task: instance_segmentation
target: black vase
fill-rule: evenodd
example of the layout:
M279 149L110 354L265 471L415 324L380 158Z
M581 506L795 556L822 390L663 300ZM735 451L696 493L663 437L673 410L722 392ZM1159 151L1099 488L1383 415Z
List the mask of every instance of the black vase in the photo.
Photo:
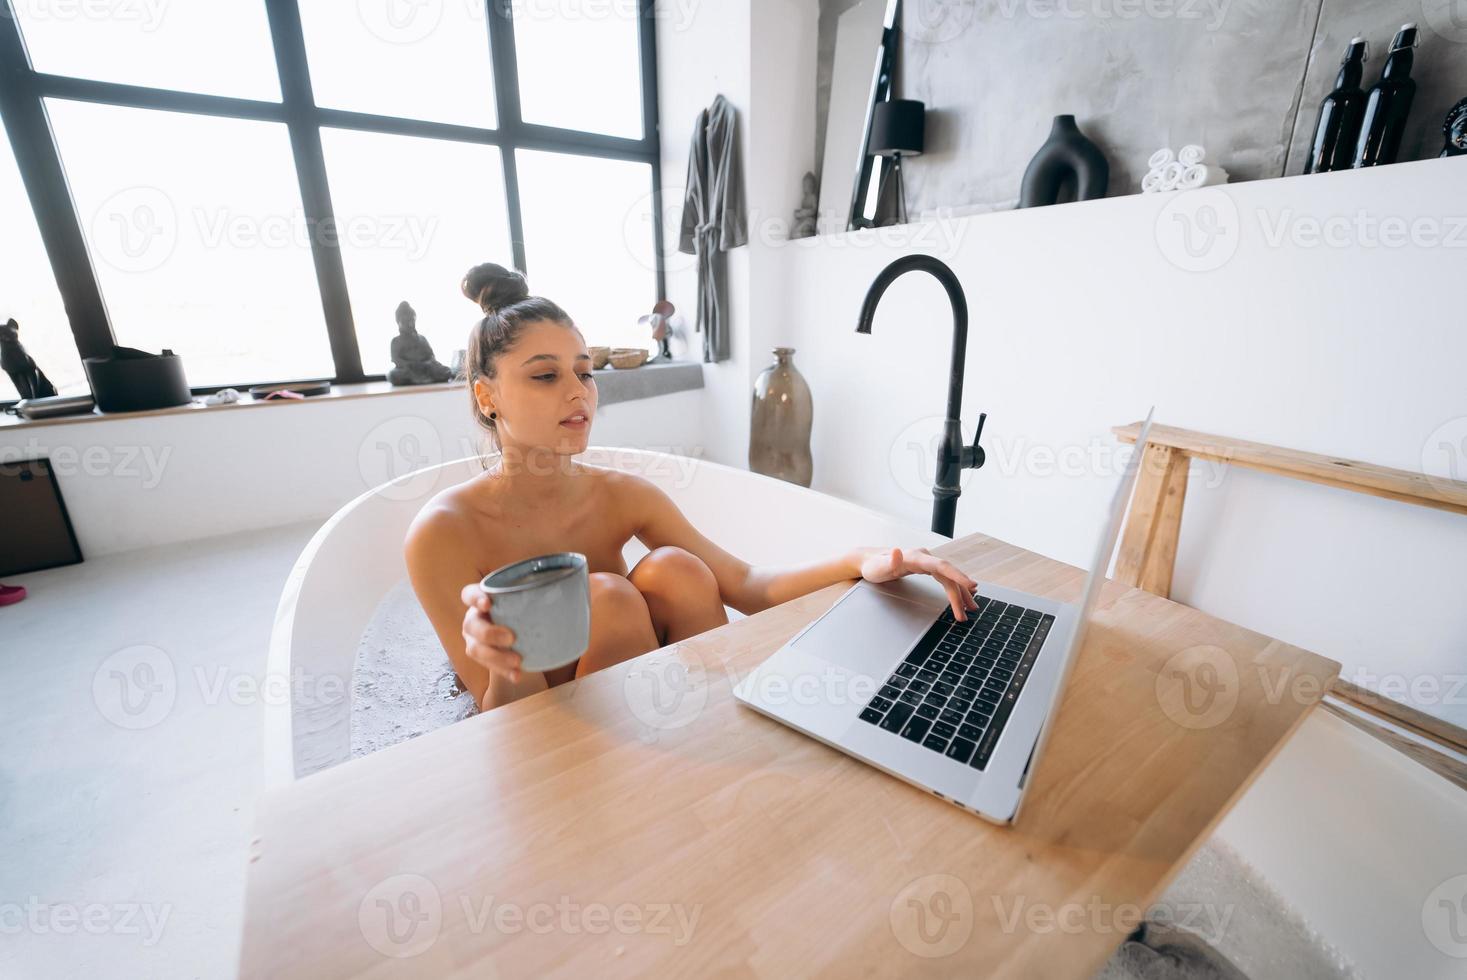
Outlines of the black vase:
M1019 208L1050 205L1058 202L1060 190L1066 182L1073 182L1077 200L1101 199L1106 193L1109 174L1108 162L1099 147L1080 132L1072 114L1055 116L1050 136L1028 165L1022 181Z

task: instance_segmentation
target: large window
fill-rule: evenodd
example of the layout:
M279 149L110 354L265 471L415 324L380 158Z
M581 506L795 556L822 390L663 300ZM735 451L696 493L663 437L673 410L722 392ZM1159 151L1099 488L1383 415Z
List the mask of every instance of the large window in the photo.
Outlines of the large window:
M458 289L463 273L479 261L502 261L512 252L499 147L329 128L322 135L350 297L365 371L383 374L390 366L390 341L398 333L394 311L405 300L415 309L417 331L427 338L440 362L451 364L451 352L463 347L478 310Z
M300 0L299 4L316 104L331 108L484 127L496 125L495 94L485 4L476 2L415 2L411 0Z
M264 3L227 0L184 0L164 3L13 0L32 63L37 72L101 81L243 98L279 100L280 92Z
M636 21L616 13L627 5L611 3L567 5L563 0L520 0L516 7L515 33L518 57L518 78L523 116L526 122L635 138L643 136ZM566 84L568 76L595 79L594 84ZM578 16L568 16L571 5L579 7Z
M9 131L0 158L5 310L21 323L21 340L63 394L87 390L79 359L120 346L177 352L195 389L325 377L345 382L382 378L401 300L417 309L417 325L444 364L464 345L477 311L457 290L463 272L490 260L525 270L533 292L551 297L571 312L590 344L652 347L637 321L663 293L652 3L572 5L527 0L403 3L396 0L176 0L167 4L40 4L0 0L0 115ZM0 377L0 402L17 397L7 378Z
M206 386L256 378L332 376L333 368L286 127L282 124L48 99L47 108L118 345L157 352L168 347L181 357L191 384Z
M638 317L646 312L643 285L656 268L649 167L634 161L600 159L557 152L520 150L517 154L527 253L537 257L530 282L534 290L557 300L589 339L602 336L616 346L643 346Z
M60 395L85 394L89 387L68 325L64 306L46 259L46 254L7 138L0 148L0 325L14 318L19 327L19 340ZM11 401L19 397L8 374L0 370L0 401ZM0 137L6 135L0 126Z

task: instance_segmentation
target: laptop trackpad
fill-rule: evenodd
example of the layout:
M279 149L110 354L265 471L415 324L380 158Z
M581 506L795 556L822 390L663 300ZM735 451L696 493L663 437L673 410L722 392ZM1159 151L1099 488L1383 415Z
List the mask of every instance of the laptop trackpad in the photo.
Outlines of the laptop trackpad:
M818 656L841 667L884 681L892 666L914 645L936 618L940 610L875 588L859 585L825 616L791 644L805 654Z

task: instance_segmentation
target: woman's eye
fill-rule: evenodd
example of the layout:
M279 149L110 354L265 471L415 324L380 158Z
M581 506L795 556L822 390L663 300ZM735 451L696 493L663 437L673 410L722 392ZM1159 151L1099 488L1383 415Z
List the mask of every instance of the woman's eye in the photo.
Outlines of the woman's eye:
M590 380L594 380L594 374L589 372L582 372L580 377Z

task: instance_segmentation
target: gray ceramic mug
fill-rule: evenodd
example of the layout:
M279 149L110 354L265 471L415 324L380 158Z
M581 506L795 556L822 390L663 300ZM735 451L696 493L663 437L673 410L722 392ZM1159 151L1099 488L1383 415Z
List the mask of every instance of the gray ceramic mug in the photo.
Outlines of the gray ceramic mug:
M522 656L522 670L544 671L566 665L576 660L588 648L590 617L589 575L586 556L575 552L560 552L534 557L500 567L482 578L481 588L491 599L489 614L490 620L512 630L516 639L511 647Z

